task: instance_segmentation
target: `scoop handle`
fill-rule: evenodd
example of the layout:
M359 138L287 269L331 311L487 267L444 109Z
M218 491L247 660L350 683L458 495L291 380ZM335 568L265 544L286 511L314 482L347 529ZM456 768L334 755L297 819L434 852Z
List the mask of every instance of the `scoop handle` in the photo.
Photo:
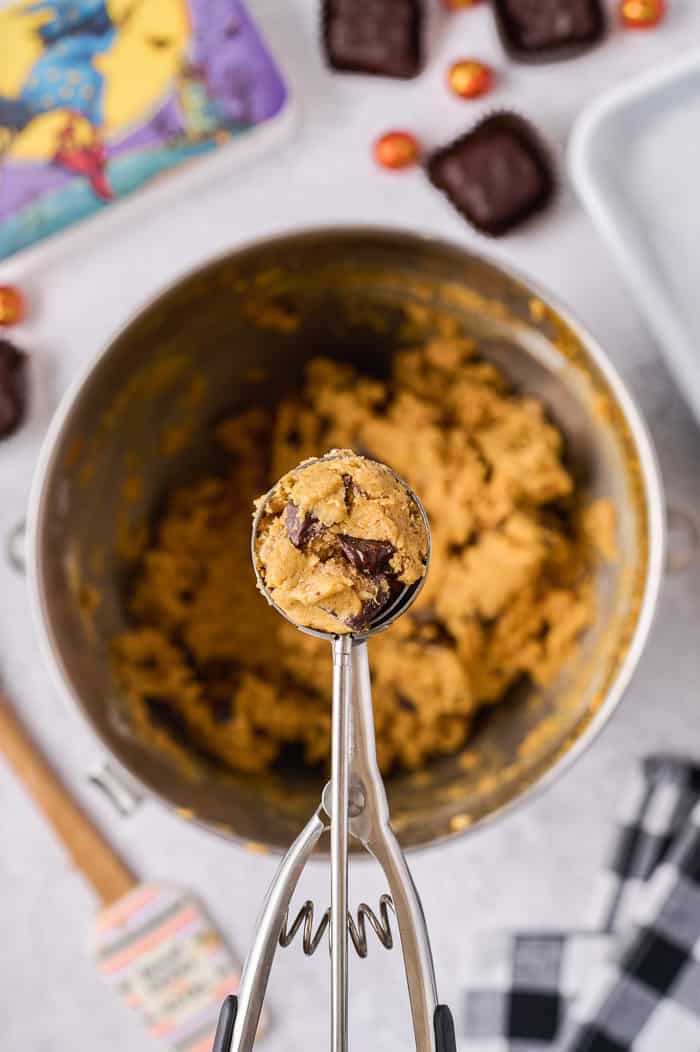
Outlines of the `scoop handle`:
M50 824L70 855L75 865L93 887L103 905L111 905L136 886L136 879L70 794L21 723L4 694L0 690L0 752Z
M454 1022L451 1011L447 1005L442 1004L436 1006L434 1017L434 1025L436 1044L436 1052L456 1052L456 1039Z

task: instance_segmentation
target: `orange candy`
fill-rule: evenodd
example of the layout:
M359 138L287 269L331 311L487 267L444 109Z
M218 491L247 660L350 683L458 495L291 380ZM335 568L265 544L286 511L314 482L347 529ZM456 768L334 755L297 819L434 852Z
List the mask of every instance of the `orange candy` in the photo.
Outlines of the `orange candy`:
M477 60L463 59L453 63L448 72L447 82L452 92L461 98L472 99L483 95L489 91L493 82L493 75L491 69L485 64Z
M445 9L449 11L458 11L467 9L476 5L480 0L442 0L442 4Z
M394 170L400 170L411 166L416 163L419 153L419 144L414 135L404 131L395 130L386 133L376 140L374 147L374 155L377 162L383 168Z
M621 0L619 7L620 16L626 27L643 29L655 27L663 18L666 12L665 0Z
M0 326L10 326L21 322L25 316L26 311L24 298L19 290L13 286L0 286Z

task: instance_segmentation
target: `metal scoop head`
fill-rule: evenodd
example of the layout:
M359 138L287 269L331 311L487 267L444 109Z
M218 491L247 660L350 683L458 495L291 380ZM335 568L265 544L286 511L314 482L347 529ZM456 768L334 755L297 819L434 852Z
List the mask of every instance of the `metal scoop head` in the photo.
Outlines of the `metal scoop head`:
M431 552L431 536L428 518L422 503L416 494L400 476L386 465L382 463L382 467L389 471L398 484L404 489L409 499L418 511L425 530L426 542L425 568L421 578L409 585L405 585L376 615L362 630L341 633L355 640L363 640L387 629L408 610L423 586L429 567ZM260 525L265 515L268 503L275 493L278 483L275 483L260 502L254 517L251 542L252 559L258 587L270 605L291 624L304 633L323 639L331 641L341 634L323 631L302 625L292 619L274 600L267 586L259 564L256 543ZM294 470L304 470L323 461L342 459L345 454L333 452L322 457L307 461Z

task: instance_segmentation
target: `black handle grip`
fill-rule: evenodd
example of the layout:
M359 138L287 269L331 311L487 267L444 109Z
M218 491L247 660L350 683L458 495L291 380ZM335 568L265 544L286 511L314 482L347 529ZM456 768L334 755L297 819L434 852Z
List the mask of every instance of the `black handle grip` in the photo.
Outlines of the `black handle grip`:
M454 1023L450 1008L446 1005L438 1005L435 1010L434 1017L434 1025L436 1048L436 1052L456 1052L456 1039Z
M237 1013L238 1001L236 995L228 995L223 1002L220 1012L213 1044L212 1052L230 1052L230 1050Z
M213 1044L212 1052L230 1052L230 1047L237 1014L238 1003L236 995L228 995L223 1002L220 1012ZM456 1052L456 1039L454 1023L450 1009L447 1005L437 1005L434 1016L434 1027L436 1043L436 1052Z

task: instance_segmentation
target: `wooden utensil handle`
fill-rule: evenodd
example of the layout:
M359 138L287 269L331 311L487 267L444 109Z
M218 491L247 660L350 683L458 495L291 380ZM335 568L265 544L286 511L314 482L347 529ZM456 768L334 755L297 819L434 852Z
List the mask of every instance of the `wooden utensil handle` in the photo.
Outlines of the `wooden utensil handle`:
M136 879L72 797L24 728L4 695L0 691L0 751L50 823L72 858L76 866L91 884L104 905L111 904L128 892L136 883Z

